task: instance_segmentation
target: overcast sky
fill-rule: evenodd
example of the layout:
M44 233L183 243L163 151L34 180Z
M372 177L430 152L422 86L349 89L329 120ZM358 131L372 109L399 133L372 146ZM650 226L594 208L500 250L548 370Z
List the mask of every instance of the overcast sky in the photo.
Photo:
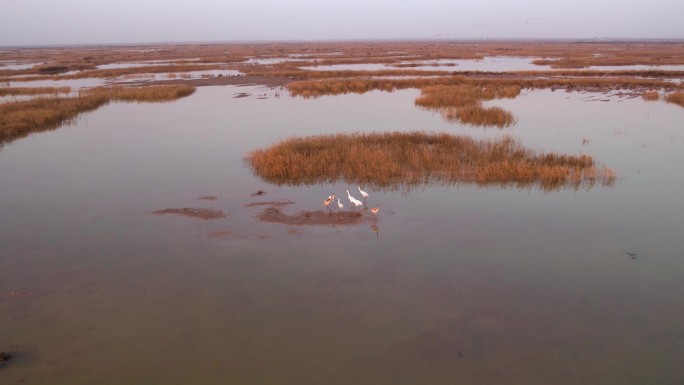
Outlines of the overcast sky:
M0 46L21 45L211 41L254 40L388 39L400 38L595 38L684 38L684 0L479 0L465 1L429 0L192 0L0 0Z

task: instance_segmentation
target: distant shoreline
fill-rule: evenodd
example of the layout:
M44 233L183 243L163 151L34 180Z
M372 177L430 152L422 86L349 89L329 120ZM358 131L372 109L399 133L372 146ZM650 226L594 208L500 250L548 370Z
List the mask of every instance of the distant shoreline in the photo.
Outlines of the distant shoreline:
M276 44L299 44L322 43L418 43L422 42L431 43L439 42L452 43L514 43L518 42L523 43L601 43L605 44L660 43L684 43L684 37L676 38L558 38L476 38L470 39L464 38L434 37L432 38L417 38L379 39L331 39L309 40L243 40L221 41L196 41L174 42L139 42L117 43L80 43L30 44L0 45L0 50L23 49L86 48L119 47L182 46L201 44L206 45L224 45L228 44L245 45Z

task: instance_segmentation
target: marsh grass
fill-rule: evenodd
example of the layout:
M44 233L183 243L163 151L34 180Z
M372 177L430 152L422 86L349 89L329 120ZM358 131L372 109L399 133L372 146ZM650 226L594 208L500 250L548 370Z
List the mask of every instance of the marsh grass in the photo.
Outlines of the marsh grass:
M170 102L190 95L195 92L195 87L184 85L175 85L173 86L159 86L137 87L120 87L98 88L91 92L96 95L100 93L104 93L110 97L112 101L141 102Z
M647 91L642 94L642 98L646 101L658 101L660 98L659 92L657 91Z
M351 93L356 93L360 94L374 90L380 90L390 92L400 89L416 88L420 89L433 86L469 85L484 87L504 87L508 86L533 89L542 89L547 88L556 89L598 91L606 91L618 89L646 89L651 88L676 89L677 87L674 83L660 80L635 78L614 78L592 77L588 78L550 77L544 78L521 76L492 76L468 75L458 74L460 75L423 78L393 79L362 78L328 79L290 82L287 86L291 95L307 98L314 98L326 95L333 95Z
M71 87L0 87L0 97L9 95L13 96L20 95L25 95L58 94L67 94L71 92Z
M0 104L0 143L8 142L25 136L31 133L54 129L76 118L79 114L94 110L112 101L135 102L168 102L192 94L195 89L189 86L151 86L149 87L124 87L96 88L82 91L75 97L41 97L26 101L11 102Z
M573 156L542 152L524 148L521 144L509 137L496 140L477 140L469 137L440 134L391 132L387 133L328 135L286 139L268 148L252 151L245 159L255 174L266 181L278 185L308 185L339 182L371 186L376 189L395 190L408 190L419 185L471 183L481 186L493 186L527 188L536 187L546 191L568 188L592 187L597 183L604 186L613 185L615 178L612 171L604 167L597 167L591 156L583 155Z
M482 107L482 101L503 98L513 98L519 95L521 90L519 86L477 86L464 84L452 86L432 86L421 89L421 95L416 99L415 104L425 108L441 111L447 120L485 126L495 126L502 128L512 125L515 120L512 114L499 107Z
M499 107L484 107L480 103L456 108L447 108L442 110L442 115L446 121L459 122L480 126L495 126L499 128L504 128L513 125L515 121L513 114Z
M675 92L665 95L665 100L669 103L677 104L678 105L682 107L684 107L684 91L677 91L679 92Z

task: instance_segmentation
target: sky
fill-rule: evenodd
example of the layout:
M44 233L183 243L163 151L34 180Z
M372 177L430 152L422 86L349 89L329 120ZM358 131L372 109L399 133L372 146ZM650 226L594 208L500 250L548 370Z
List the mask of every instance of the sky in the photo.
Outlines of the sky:
M684 38L684 0L481 0L463 1L427 0L192 0L0 0L0 46L176 42L277 40L435 39L568 38L575 39L614 38Z

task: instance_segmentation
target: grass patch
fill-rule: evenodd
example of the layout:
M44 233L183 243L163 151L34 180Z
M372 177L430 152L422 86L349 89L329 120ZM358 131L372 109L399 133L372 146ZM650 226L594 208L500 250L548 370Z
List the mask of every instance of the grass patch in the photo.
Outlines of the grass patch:
M511 126L515 119L511 113L498 107L490 107L486 108L482 106L482 101L500 98L513 98L520 94L521 89L517 86L496 86L484 87L464 84L452 86L434 86L423 88L420 97L416 99L415 104L422 107L442 111L444 117L448 120L484 126L496 126L500 128Z
M71 92L71 87L0 87L0 97L5 96L28 95L53 94L67 94Z
M665 95L665 100L669 103L677 104L678 105L682 107L684 107L684 92L682 91L677 91L679 92L675 92Z
M510 127L515 121L515 117L509 112L499 107L484 107L478 103L479 104L469 105L464 107L452 108L447 108L442 111L443 117L448 121L455 121L480 126L495 126L501 128Z
M527 149L510 137L494 140L476 140L470 137L439 134L393 132L389 133L327 135L286 139L268 148L253 151L245 158L255 174L267 182L279 185L309 185L342 181L352 185L367 185L377 189L394 190L411 188L419 185L471 183L481 186L495 186L524 188L537 187L546 191L568 188L590 187L598 183L605 186L613 184L615 177L609 169L597 166L591 157L586 155L575 156L541 152Z
M655 101L659 100L660 96L658 91L647 91L642 94L642 98L646 101Z
M670 89L678 87L673 83L655 79L594 77L586 78L554 77L540 78L533 76L490 76L478 73L465 74L460 75L424 78L392 79L359 78L339 79L328 79L292 82L287 85L290 95L307 98L350 93L365 93L373 90L392 91L399 89L415 88L420 89L433 86L466 85L485 87L497 87L516 86L520 88L539 89L549 88L556 89L598 91L602 92L618 89L649 89L657 88Z
M0 104L0 143L8 142L25 136L31 133L54 129L76 118L79 114L94 110L112 101L137 102L168 102L194 93L194 87L186 86L159 86L157 87L124 87L96 88L79 92L78 96L66 98L58 97L42 97L26 101L12 102Z
M160 86L138 87L116 87L95 89L94 94L101 93L108 94L112 101L139 102L170 102L193 94L195 91L195 87L182 85L180 86Z

